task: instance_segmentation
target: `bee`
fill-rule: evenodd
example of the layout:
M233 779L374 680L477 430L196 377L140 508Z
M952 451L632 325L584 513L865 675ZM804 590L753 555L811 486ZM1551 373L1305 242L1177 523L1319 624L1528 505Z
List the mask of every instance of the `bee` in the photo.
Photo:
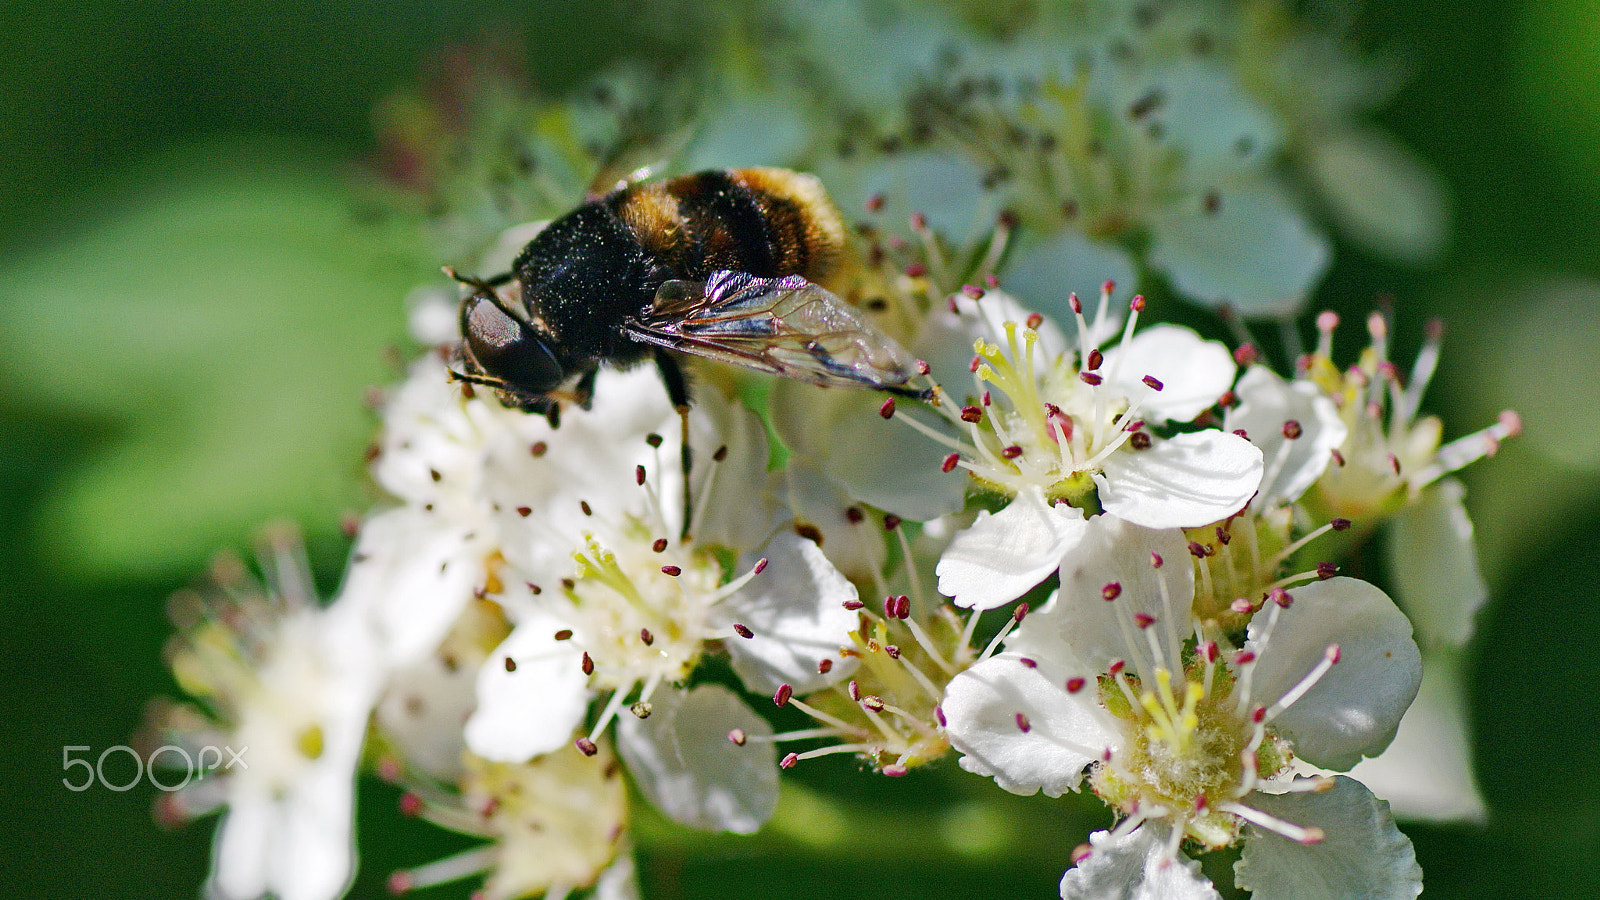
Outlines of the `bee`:
M545 415L557 425L562 402L588 406L600 367L655 362L672 404L686 420L690 391L677 353L706 358L817 385L867 388L925 400L932 392L911 387L921 364L827 287L845 266L845 232L841 215L815 177L773 167L707 171L668 179L629 183L553 221L521 251L508 273L489 279L456 278L474 289L460 306L459 380L490 387L503 405ZM496 289L516 282L508 297Z

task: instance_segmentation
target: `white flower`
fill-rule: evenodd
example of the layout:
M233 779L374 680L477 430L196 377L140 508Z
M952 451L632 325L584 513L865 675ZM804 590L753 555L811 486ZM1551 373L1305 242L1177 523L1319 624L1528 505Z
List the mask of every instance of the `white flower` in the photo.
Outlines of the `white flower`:
M1022 323L1006 321L998 343L980 336L972 366L975 401L955 412L943 405L946 416L966 431L966 442L955 444L959 458L946 463L967 469L981 486L1011 496L1033 486L1051 500L1063 500L1080 507L1093 502L1125 519L1154 527L1193 527L1222 519L1244 507L1260 484L1263 462L1260 451L1238 436L1211 429L1157 437L1145 429L1147 423L1191 419L1214 404L1233 381L1234 363L1226 348L1179 327L1157 326L1137 335L1133 331L1143 300L1137 296L1120 345L1103 354L1089 340L1095 332L1079 314L1079 353L1052 353L1038 331L1047 321L1035 314ZM1108 306L1109 284L1100 305Z
M960 765L1015 793L1056 795L1079 787L1086 774L1099 795L1126 817L1095 850L1145 860L1154 839L1170 861L1185 838L1212 849L1244 839L1247 849L1267 834L1284 837L1309 854L1293 864L1313 868L1329 864L1350 867L1357 888L1367 878L1399 892L1379 896L1415 896L1411 881L1395 875L1415 868L1402 837L1375 854L1360 833L1327 839L1328 831L1361 821L1397 837L1385 809L1363 814L1374 802L1365 790L1321 782L1285 780L1292 755L1334 769L1346 769L1387 745L1421 681L1420 658L1405 618L1379 590L1354 579L1333 578L1281 592L1252 620L1244 647L1228 655L1212 640L1184 648L1197 629L1190 607L1196 585L1182 531L1147 529L1104 515L1090 520L1088 533L1061 573L1061 591L1006 638L1006 652L980 662L951 681L942 705L951 742L963 755ZM1063 897L1155 897L1113 879L1150 866L1098 862L1063 881ZM1293 896L1291 884L1262 874L1256 888L1267 896ZM1331 787L1337 803L1305 799ZM1374 896L1356 888L1336 896ZM1130 842L1130 835L1147 828L1150 836Z
M496 763L466 753L459 788L450 792L422 784L402 801L403 809L456 832L484 838L489 842L423 866L394 873L389 880L390 892L397 895L477 874L485 875L482 891L473 895L489 900L511 900L538 895L560 897L582 888L597 887L599 897L634 896L631 855L623 838L627 821L626 790L610 748L602 743L590 759L571 746L524 763Z
M1386 518L1393 516L1390 552L1396 568L1397 595L1417 625L1423 645L1460 646L1472 635L1472 618L1487 599L1487 586L1479 572L1471 524L1463 504L1464 488L1447 476L1475 460L1494 453L1502 441L1521 432L1520 419L1512 412L1503 413L1495 425L1441 445L1443 426L1438 417L1421 415L1421 400L1439 360L1443 330L1434 325L1405 384L1388 356L1388 322L1376 313L1367 322L1371 343L1358 365L1341 372L1332 362L1332 339L1339 318L1326 312L1318 320L1320 337L1317 349L1304 364L1304 379L1329 396L1338 407L1349 434L1333 455L1335 464L1325 471L1305 498L1317 513L1349 519L1358 526L1351 539L1364 537Z
M169 811L185 817L228 807L217 831L210 887L225 900L247 900L269 894L288 900L331 900L342 895L354 872L352 822L355 776L369 717L381 683L382 657L362 615L347 602L320 608L311 593L312 584L296 542L278 541L268 562L270 587L264 592L236 566L217 569L218 597L200 597L190 613L200 616L186 628L172 660L174 675L185 690L203 702L215 718L188 707L175 709L163 738L198 753L202 747L239 754L218 776L200 779L169 798Z

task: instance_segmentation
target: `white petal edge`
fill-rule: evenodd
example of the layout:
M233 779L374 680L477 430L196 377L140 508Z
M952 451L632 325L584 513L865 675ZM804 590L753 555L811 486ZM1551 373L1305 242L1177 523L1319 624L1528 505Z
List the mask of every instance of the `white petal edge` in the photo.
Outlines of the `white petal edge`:
M1313 383L1305 381L1288 382L1264 366L1251 366L1240 379L1235 389L1240 402L1224 418L1223 431L1245 430L1249 440L1262 450L1266 465L1257 508L1295 501L1314 483L1332 461L1332 451L1343 445L1348 431L1335 406ZM1300 435L1293 441L1284 436L1284 427L1290 420L1300 425Z
M1250 794L1244 804L1297 825L1320 827L1327 837L1319 843L1305 846L1254 825L1246 825L1243 854L1235 866L1236 883L1258 900L1411 900L1422 892L1422 872L1409 839L1397 829L1388 803L1376 798L1358 780L1336 775L1332 789L1319 793Z
M1176 435L1142 450L1125 450L1110 454L1102 474L1095 476L1103 509L1131 522L1153 528L1196 527L1226 518L1245 506L1259 487L1265 466L1261 450L1235 435L1213 429Z
M840 681L855 670L859 657L838 658L840 646L852 645L848 634L859 625L857 614L842 605L858 598L857 588L834 567L817 544L786 530L776 535L761 552L769 562L765 570L721 605L734 622L747 626L754 633L750 639L735 638L725 641L733 668L750 691L769 694L785 682L801 695ZM833 666L827 674L817 672L821 659L832 659ZM748 557L743 564L752 566L757 560Z
M1337 577L1292 588L1293 604L1282 613L1266 644L1261 643L1266 612L1258 613L1250 624L1246 649L1257 654L1252 683L1252 702L1271 706L1316 666L1330 645L1339 645L1339 660L1304 696L1269 723L1292 742L1296 754L1314 765L1345 772L1366 756L1377 756L1393 739L1402 716L1419 691L1422 673L1420 652L1412 638L1411 624L1382 590L1366 582L1349 577Z
M1422 685L1417 697L1403 717L1395 739L1379 757L1362 761L1349 773L1390 803L1400 819L1481 823L1487 820L1487 811L1473 772L1470 720L1463 676L1463 661L1459 651L1437 650L1425 653Z
M1198 863L1181 855L1168 856L1170 826L1160 822L1149 822L1125 835L1115 836L1112 832L1098 831L1090 835L1091 853L1064 874L1060 887L1062 900L1220 900L1220 895L1201 871Z
M1214 405L1233 382L1237 369L1231 352L1222 342L1206 340L1186 327L1159 324L1136 332L1127 342L1107 351L1102 369L1107 375L1107 381L1132 398L1147 395L1141 409L1145 417L1157 421L1189 421ZM1152 391L1141 383L1147 375L1163 383L1161 391Z
M494 762L521 762L565 745L583 720L590 697L588 678L582 671L582 653L577 640L557 641L554 634L567 627L563 621L543 610L534 610L525 616L480 667L477 682L477 707L465 725L466 744L474 753ZM506 658L516 661L515 671L507 671Z
M1088 526L1080 509L1049 504L1038 487L1027 486L998 514L981 512L974 523L955 537L936 565L939 592L952 597L957 606L979 610L993 609L1017 599L1056 571L1064 555L1079 544Z
M1028 666L1017 654L1007 653L985 660L957 675L947 687L941 706L951 744L963 754L958 764L966 771L993 778L1000 787L1014 794L1029 795L1042 791L1053 798L1080 787L1085 767L1101 758L1105 748L1117 746L1120 738L1114 723L1096 701L1096 683L1091 677L1076 695L1065 690L1065 673L1045 660ZM1025 716L1028 730L1024 731L1018 714Z
M673 821L693 828L747 834L755 832L775 811L779 790L779 773L770 725L725 686L707 683L687 692L669 689L657 692L649 718L641 719L625 714L618 723L618 749L642 794ZM734 729L743 729L748 739L742 746L728 738Z
M1464 505L1465 487L1458 479L1446 478L1423 490L1421 496L1398 512L1391 521L1387 547L1397 595L1415 626L1420 644L1462 647L1474 632L1474 617L1488 599L1488 587L1479 567L1472 523Z

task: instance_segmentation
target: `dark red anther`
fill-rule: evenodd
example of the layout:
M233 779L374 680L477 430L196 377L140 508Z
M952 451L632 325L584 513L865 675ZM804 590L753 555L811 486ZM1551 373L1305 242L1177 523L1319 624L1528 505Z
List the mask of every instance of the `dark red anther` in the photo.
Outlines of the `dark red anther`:
M1302 436L1303 430L1299 422L1293 419L1285 421L1282 429L1282 433L1285 438L1289 440L1296 440Z
M1149 433L1142 431L1137 431L1129 436L1129 445L1132 449L1140 451L1149 449L1153 444L1153 439Z
M864 512L858 507L854 506L846 507L845 514L846 520L851 524L860 524L865 518Z
M884 207L886 203L886 199L882 193L876 193L867 199L865 206L866 210L871 213L876 213L881 211Z
M1031 725L1026 715L1020 711L1015 714L1015 721L1018 728L1022 733L1028 733L1031 729Z
M399 808L401 815L409 818L417 816L422 810L424 805L422 799L416 792L406 791L401 796L399 802Z
M1103 363L1103 355L1100 350L1096 348L1091 350L1087 358L1085 369L1091 371L1098 370Z
M858 682L852 679L847 686L848 696L854 701L859 702L862 696Z
M654 638L653 635L648 628L641 628L639 633L641 641L647 646L653 645Z
M1101 593L1103 599L1107 601L1113 601L1119 597L1121 592L1121 587L1120 582L1109 582L1103 586Z
M1031 658L1025 657L1020 657L1017 661L1026 668L1032 669L1037 668L1037 661Z
M754 637L753 631L748 627L740 623L734 623L732 627L736 634L742 638L749 639Z
M1029 329L1037 331L1043 325L1044 317L1040 314L1036 312L1030 314L1027 318L1025 324Z
M1146 386L1158 392L1164 390L1164 383L1150 375L1146 375L1141 380Z
M580 500L580 506L581 510L585 516L592 516L593 512L589 503L585 500Z
M769 559L764 557L758 560L752 570L752 574L759 575L766 569L769 564Z
M508 673L514 673L517 669L517 662L509 655L504 658L504 670Z
M1068 679L1065 683L1065 689L1070 694L1075 694L1082 690L1086 684L1086 680L1082 677L1075 676Z
M887 420L892 418L895 412L895 399L889 396L881 405L879 411L880 417Z
M655 433L651 433L646 436L646 442L650 447L658 449L663 445L664 441L663 437L660 435Z
M672 565L661 566L661 571L665 574L672 577L680 576L682 571L680 567Z
M518 515L525 518L532 514L532 508L528 506L518 506L515 511L516 511Z
M539 441L532 444L530 448L531 455L535 457L542 457L548 450L548 444L543 441Z
M947 720L941 706L935 706L933 711L935 720L939 727L943 728L947 726Z
M1161 568L1164 563L1163 557L1159 553L1151 552L1151 561L1152 567L1157 569Z
M818 673L825 675L829 673L833 667L833 660L830 658L823 658L818 662L817 669Z
M797 762L799 757L797 753L792 752L783 757L779 764L782 769L792 768Z
M857 599L852 599L843 602L842 606L848 610L859 610L865 607L864 602Z
M977 407L968 405L961 408L960 415L961 420L970 424L976 424L982 420L983 414L981 410Z
M554 633L553 639L558 642L569 640L574 636L574 632L570 629L561 629Z
M791 685L787 683L782 683L773 696L773 701L778 708L787 705L793 694L793 689Z
M1084 371L1080 373L1078 377L1083 382L1091 386L1098 386L1103 383L1103 377L1097 373Z
M899 660L901 657L901 652L896 645L885 645L884 648L885 653L892 659Z
M1075 292L1071 292L1069 295L1069 305L1074 314L1082 314L1082 304Z
M1134 623L1142 630L1148 628L1156 623L1156 618L1146 613L1139 612L1134 615Z
M982 299L985 295L985 291L977 286L968 284L962 286L961 293L968 298L975 301Z
M1282 587L1274 587L1269 593L1269 599L1280 607L1287 609L1293 604L1293 596Z
M978 355L974 355L969 364L969 372L976 373L982 364L982 358Z
M652 551L656 553L661 553L665 551L669 544L668 540L664 538L657 538L652 544Z
M1341 468L1346 465L1346 461L1341 452L1337 449L1333 449L1329 451L1336 466Z
M956 468L961 455L957 452L952 452L945 457L941 464L941 471L948 474Z
M891 513L886 513L884 517L883 526L886 531L892 531L898 528L902 521L900 517Z
M1014 623L1021 624L1030 612L1030 606L1026 601L1018 605L1013 612L1012 616Z
M595 663L588 653L583 652L581 662L581 669L586 676L591 675L595 669Z
M980 402L981 406L986 408L992 405L992 393L986 389L980 398Z
M1352 526L1351 520L1344 518L1332 518L1329 523L1330 527L1335 531L1343 532Z
M1143 295L1135 295L1130 303L1130 309L1135 312L1142 312L1146 305L1146 301Z
M907 277L914 278L920 278L926 275L927 269L925 265L921 263L910 263L904 267L904 273Z
M1197 558L1203 559L1210 554L1207 548L1203 545L1195 541L1190 541L1187 548L1191 555Z
M1221 544L1225 546L1231 542L1231 533L1221 526L1216 526L1215 531L1216 537Z
M1001 450L1002 457L1006 459L1014 459L1020 457L1023 453L1023 449L1018 445L1009 445Z
M574 743L578 750L588 757L592 757L597 754L598 748L594 741L586 737L580 737Z
M1316 568L1317 577L1321 580L1325 580L1332 577L1337 574L1338 568L1334 563L1325 561L1317 563Z

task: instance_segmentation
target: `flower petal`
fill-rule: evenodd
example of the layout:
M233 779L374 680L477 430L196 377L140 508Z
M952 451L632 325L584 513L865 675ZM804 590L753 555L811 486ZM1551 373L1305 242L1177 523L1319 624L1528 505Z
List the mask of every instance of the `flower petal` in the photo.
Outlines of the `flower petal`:
M1220 193L1220 208L1210 213L1198 208L1157 211L1151 226L1154 238L1149 256L1151 264L1167 273L1178 291L1208 304L1230 304L1247 316L1289 316L1298 311L1329 265L1332 251L1327 237L1313 228L1282 190L1261 182Z
M1439 650L1426 654L1421 690L1403 717L1396 738L1380 756L1360 762L1350 773L1392 804L1396 814L1405 819L1483 822L1487 813L1474 776L1467 699L1459 651Z
M1079 543L1088 525L1080 509L1047 504L1040 489L1032 486L1023 489L999 514L981 513L972 525L956 536L937 563L938 590L953 599L957 606L979 610L992 609L1015 600L1055 572L1065 554Z
M1293 589L1293 605L1283 611L1267 642L1262 642L1264 615L1258 614L1251 622L1246 648L1257 653L1251 695L1270 707L1318 664L1329 646L1339 646L1339 660L1305 695L1272 721L1273 727L1291 741L1297 754L1313 764L1338 771L1347 770L1365 756L1376 756L1393 740L1401 718L1417 694L1421 681L1421 658L1408 620L1380 589L1356 578L1337 577Z
M1008 652L984 661L957 675L948 685L941 706L951 744L963 754L959 765L969 772L994 778L1001 789L1028 796L1041 790L1052 798L1079 787L1085 767L1101 758L1103 750L1117 741L1119 733L1095 698L1096 686L1092 677L1076 695L1065 690L1066 668L1046 659L1029 666L1019 655Z
M764 571L721 604L732 621L747 626L753 633L753 638L725 640L734 670L751 692L770 693L786 682L801 695L837 682L854 671L858 657L839 659L838 648L852 644L848 634L859 625L857 614L842 605L858 598L857 588L834 567L817 544L786 530L776 535L761 552L769 561ZM830 658L834 665L826 675L818 673L818 662Z
M765 739L773 734L771 727L731 691L721 685L705 684L687 692L663 690L652 699L653 711L647 719L623 715L618 724L618 748L641 792L673 821L698 829L746 834L755 832L775 811L780 783L775 746ZM728 738L734 729L742 729L750 739L740 746Z
M1307 167L1334 217L1367 249L1404 263L1423 264L1436 257L1446 243L1449 222L1445 188L1437 174L1400 144L1374 132L1345 131L1326 140L1310 142L1305 156Z
M1298 825L1320 827L1327 837L1318 844L1303 845L1255 825L1246 825L1243 854L1235 866L1235 882L1261 900L1409 900L1422 893L1422 874L1410 841L1397 829L1387 802L1378 799L1357 780L1336 775L1333 788L1323 792L1272 794L1257 792L1245 797L1244 804Z
M577 640L557 641L554 635L568 626L548 611L536 609L528 613L479 669L477 685L478 706L465 725L466 744L476 754L492 761L521 762L565 745L583 720L589 702L588 677L582 670L582 653ZM514 671L508 671L507 658L515 662Z
M1053 639L1067 648L1068 659L1079 660L1091 669L1090 678L1105 671L1113 660L1126 659L1147 676L1159 665L1176 672L1180 667L1178 659L1150 660L1148 645L1141 641L1132 647L1127 644L1126 617L1144 613L1167 630L1168 635L1185 635L1193 631L1189 621L1195 574L1183 532L1177 529L1149 529L1107 514L1091 518L1085 537L1061 568L1061 588L1057 600L1027 618L1007 642L1007 650L1053 660L1061 654L1044 641ZM1117 584L1116 600L1107 602L1105 591L1108 585ZM1181 643L1181 637L1163 642L1173 654ZM1153 565L1153 556L1160 556L1164 563L1159 569Z
M1097 831L1090 835L1091 853L1065 873L1060 886L1062 900L1220 900L1220 895L1200 870L1199 862L1180 856L1169 856L1170 827L1162 822L1148 822L1126 835L1116 836L1106 831Z
M1228 517L1244 507L1257 490L1264 471L1262 451L1240 437L1222 431L1208 430L1175 435L1168 440L1159 440L1145 450L1113 452L1104 464L1103 475L1096 476L1103 508L1125 520L1153 528L1196 527Z
M1266 468L1259 495L1258 508L1296 501L1315 481L1332 461L1332 452L1344 443L1348 430L1333 403L1313 383L1306 381L1289 382L1264 366L1250 366L1235 388L1240 404L1225 414L1223 430L1230 432L1244 430L1250 441L1263 451ZM1285 425L1292 421L1300 427L1299 435L1291 440L1285 436Z
M419 507L407 506L374 515L363 523L340 594L340 601L360 608L371 624L386 664L403 667L420 661L433 652L485 578L484 559L487 552L485 542L461 529L456 529Z
M1465 489L1460 481L1449 477L1422 491L1418 498L1398 512L1391 522L1387 553L1395 577L1395 591L1416 628L1420 644L1460 647L1472 636L1474 616L1487 600L1489 590L1479 568L1471 521L1463 503Z
M1157 421L1189 421L1214 405L1233 382L1237 368L1229 349L1222 342L1205 340L1188 328L1159 324L1136 332L1127 342L1107 350L1102 368L1108 382L1128 397L1147 396L1140 410L1146 418ZM1152 376L1162 383L1162 390L1152 392L1141 383L1146 376Z

